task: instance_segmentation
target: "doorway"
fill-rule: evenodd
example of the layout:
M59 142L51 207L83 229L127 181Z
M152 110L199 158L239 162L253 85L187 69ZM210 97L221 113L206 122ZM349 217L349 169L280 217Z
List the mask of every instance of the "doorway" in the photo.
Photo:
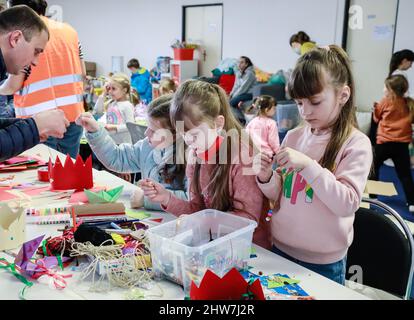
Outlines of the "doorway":
M199 76L212 77L211 71L217 67L222 58L223 24L223 4L207 4L205 5L191 5L183 7L183 31L182 40L188 43L196 43L199 47L195 53L195 57L194 58L199 60Z
M346 48L349 56L352 62L353 73L355 78L356 92L356 104L359 111L371 111L374 103L380 101L383 95L384 82L388 75L389 65L394 48L395 30L399 0L350 0L347 42Z

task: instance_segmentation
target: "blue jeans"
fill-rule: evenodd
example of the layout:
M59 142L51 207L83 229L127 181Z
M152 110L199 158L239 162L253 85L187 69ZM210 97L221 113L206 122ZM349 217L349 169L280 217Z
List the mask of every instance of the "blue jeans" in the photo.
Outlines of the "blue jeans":
M12 99L10 102L7 96L0 96L0 118L15 118L15 114L13 102Z
M60 139L49 137L47 141L44 144L51 148L52 148L64 154L69 154L72 158L76 158L79 153L80 144L80 140L83 132L83 127L79 126L72 122L65 133L64 138Z
M232 98L230 101L230 105L237 108L239 103L241 102L248 101L253 99L253 95L248 93L244 93L246 94L241 94Z
M346 257L340 261L330 264L313 264L304 262L294 258L281 251L273 245L272 247L272 252L289 260L304 267L329 279L342 285L345 285L346 263Z

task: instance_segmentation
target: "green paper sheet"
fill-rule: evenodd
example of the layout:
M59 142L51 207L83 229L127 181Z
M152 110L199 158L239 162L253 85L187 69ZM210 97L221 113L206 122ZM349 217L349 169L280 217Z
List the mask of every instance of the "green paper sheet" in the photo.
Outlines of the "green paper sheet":
M267 288L270 289L286 286L285 285L297 284L301 281L297 280L283 277L279 277L279 276L277 277L269 277L267 283ZM275 280L270 280L273 279Z
M123 189L123 185L119 187L106 191L92 192L90 191L85 189L84 191L88 199L90 204L109 203L113 203L117 201L122 193Z
M129 218L130 217L134 219L137 219L142 220L151 217L151 214L148 213L143 211L140 211L128 209L126 210L126 214Z

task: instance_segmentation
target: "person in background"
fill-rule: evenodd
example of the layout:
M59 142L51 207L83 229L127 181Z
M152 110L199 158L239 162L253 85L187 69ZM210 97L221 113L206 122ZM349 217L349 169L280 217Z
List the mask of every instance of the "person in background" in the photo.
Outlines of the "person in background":
M374 120L378 125L377 139L376 143L374 160L375 168L373 176L373 180L379 180L379 171L384 161L390 158L393 161L398 177L402 184L408 205L409 212L414 213L414 186L410 162L409 145L412 140L412 125L414 118L414 99L405 96L409 89L409 85L407 79L402 75L394 75L386 79L384 90L384 98L374 106Z
M302 55L308 52L316 47L316 43L312 41L311 40L309 36L303 31L299 31L299 32L291 36L290 40L289 41L290 45L295 52L299 55Z
M410 50L406 49L394 53L391 59L390 65L389 76L396 75L403 75L407 80L409 79L407 71L411 68L414 61L414 52ZM414 92L411 92L411 88L414 87L414 83L409 83L409 89L406 94L412 98L414 98Z
M247 123L244 115L240 107L241 103L245 101L253 100L253 88L256 83L256 76L253 63L252 63L251 59L245 56L241 56L239 60L238 69L235 71L236 77L235 83L229 97L230 99L230 105L234 114L237 119L243 126Z
M149 104L152 100L152 86L150 82L150 74L148 70L142 67L137 59L131 59L127 65L128 69L132 72L131 79L131 85L135 88L144 104Z
M160 81L159 89L160 95L172 94L176 92L177 88L177 86L174 80L173 79L165 78Z
M274 118L276 112L276 108L277 104L274 98L266 95L263 95L256 98L253 102L252 109L257 111L257 116L249 122L246 127L246 131L251 135L254 142L259 146L261 151L265 151L271 154L276 154L280 146L278 130L277 124Z
M14 105L16 116L20 118L27 118L40 112L57 108L63 111L70 124L62 140L51 136L44 144L74 158L78 155L82 133L82 128L74 123L76 119L84 110L83 89L83 80L86 75L86 69L77 32L68 24L56 21L45 16L48 3L44 0L10 0L8 4L12 7L18 5L26 5L38 13L50 31L50 40L37 66L30 66L19 74L10 76L2 87L4 91L6 86L9 94L14 94Z
M105 128L109 133L109 134L116 144L131 143L131 137L126 125L127 122L135 123L134 114L134 107L133 103L135 98L131 94L131 87L130 82L127 76L122 74L115 74L105 86L105 89L103 93L98 99L94 108L94 112L99 115L105 115L103 121L105 124ZM108 94L110 96L110 100L105 103L105 99Z
M15 75L20 73L21 70L30 65L35 66L39 63L39 56L44 50L49 39L49 32L47 26L37 14L31 9L26 6L17 6L0 12L0 82L7 78L7 73ZM45 140L50 136L61 138L64 134L69 123L61 110L50 110L48 111L39 113L31 118L25 119L6 119L0 118L0 161L3 161L19 154Z

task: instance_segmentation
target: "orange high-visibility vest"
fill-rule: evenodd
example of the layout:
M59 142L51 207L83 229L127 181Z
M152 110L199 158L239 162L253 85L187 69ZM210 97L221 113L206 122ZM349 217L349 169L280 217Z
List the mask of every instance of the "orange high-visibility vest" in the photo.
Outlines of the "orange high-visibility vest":
M66 117L70 122L74 122L79 115L84 112L83 95L83 84L82 69L79 54L79 42L77 33L72 27L67 24L55 21L42 16L49 29L50 35L50 39L46 47L44 52L40 55L38 65L32 67L31 73L27 80L23 83L22 89L14 95L14 102L16 117L21 118L25 118L30 117L40 112L58 108L64 111Z

